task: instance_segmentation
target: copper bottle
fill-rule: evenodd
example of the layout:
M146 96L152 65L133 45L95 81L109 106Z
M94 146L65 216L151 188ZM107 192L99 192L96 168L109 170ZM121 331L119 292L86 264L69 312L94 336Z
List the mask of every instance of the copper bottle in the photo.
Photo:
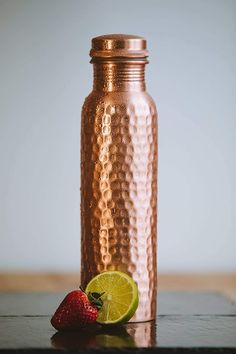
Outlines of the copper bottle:
M111 270L118 270L128 273L137 283L140 295L140 301L138 309L132 321L146 321L155 319L156 315L157 268L156 259L157 231L157 114L155 104L152 99L146 91L144 76L148 53L145 39L138 36L114 34L101 36L92 39L91 59L94 69L93 90L86 99L82 110L81 133L81 279L82 285L86 285L91 278L102 271Z

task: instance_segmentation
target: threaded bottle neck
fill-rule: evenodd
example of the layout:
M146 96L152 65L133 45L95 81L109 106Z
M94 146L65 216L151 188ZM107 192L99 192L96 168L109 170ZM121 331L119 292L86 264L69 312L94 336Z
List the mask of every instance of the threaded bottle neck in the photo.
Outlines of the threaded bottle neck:
M146 60L115 60L114 58L109 60L96 61L92 61L94 65L94 74L93 89L97 91L103 91L107 92L116 91L145 91L145 68Z

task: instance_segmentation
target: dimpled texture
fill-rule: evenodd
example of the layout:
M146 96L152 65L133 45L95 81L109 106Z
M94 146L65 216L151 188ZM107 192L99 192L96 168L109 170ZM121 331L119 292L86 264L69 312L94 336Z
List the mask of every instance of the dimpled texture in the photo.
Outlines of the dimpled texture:
M109 270L118 270L129 274L138 285L140 300L138 309L132 321L146 321L156 318L156 290L157 286L156 271L157 210L157 115L155 105L149 95L145 92L112 92L103 95L93 92L85 101L82 113L81 136L81 266L81 281L84 286L98 273Z
M52 318L51 323L55 329L59 330L74 329L78 329L87 325L95 323L98 315L98 310L94 305L89 302L87 295L83 292L79 290L74 290L67 295L59 306Z

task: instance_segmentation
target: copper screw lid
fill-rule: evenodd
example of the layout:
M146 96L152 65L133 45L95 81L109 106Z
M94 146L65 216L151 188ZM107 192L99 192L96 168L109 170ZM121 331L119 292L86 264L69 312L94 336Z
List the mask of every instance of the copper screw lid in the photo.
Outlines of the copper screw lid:
M146 48L146 42L145 38L138 36L134 35L116 34L110 34L108 35L104 35L96 37L92 39L92 48L90 52L90 56L94 58L95 57L105 58L114 57L142 58L148 57L148 51Z

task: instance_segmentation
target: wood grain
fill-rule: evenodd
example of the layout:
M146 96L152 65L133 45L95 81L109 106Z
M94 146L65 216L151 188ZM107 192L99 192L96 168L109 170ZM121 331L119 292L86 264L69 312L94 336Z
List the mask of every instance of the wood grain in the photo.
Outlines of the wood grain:
M196 292L209 291L222 293L230 297L231 299L236 300L236 273L229 274L221 273L193 273L185 274L181 273L175 274L165 274L161 273L158 277L158 286L159 290L172 291L192 291ZM47 291L51 292L71 290L71 289L76 288L80 285L80 278L79 273L0 273L0 292L43 292Z

